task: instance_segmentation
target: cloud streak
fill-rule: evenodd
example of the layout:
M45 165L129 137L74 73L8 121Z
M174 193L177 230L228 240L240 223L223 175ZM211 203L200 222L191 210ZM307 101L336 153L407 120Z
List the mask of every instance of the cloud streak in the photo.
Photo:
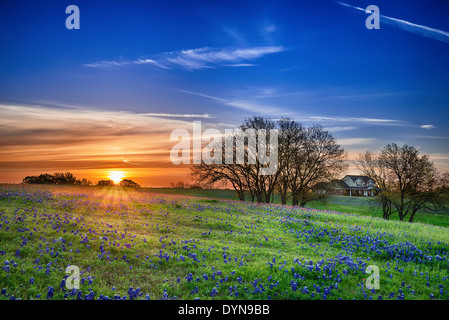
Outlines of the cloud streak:
M164 113L144 113L143 115L149 116L152 117L157 117L176 118L201 118L208 119L213 118L210 114L204 113L206 114L184 114Z
M332 128L334 132L358 129L355 125L386 126L410 126L411 124L405 121L396 119L375 118L363 117L333 116L322 116L301 114L293 113L286 109L278 105L268 104L260 101L260 99L248 99L224 98L207 94L180 89L179 91L187 94L201 97L212 100L223 105L228 106L248 112L259 113L280 116L291 117L308 122L319 122L335 124ZM257 96L257 98L269 98L277 95L275 91L271 89L261 89L262 94ZM339 126L340 123L346 123L351 124L346 126Z
M190 70L196 70L210 68L215 68L220 66L235 67L252 67L257 65L248 62L262 57L266 55L284 51L283 46L261 46L259 47L237 48L229 48L219 49L207 47L192 49L168 52L163 53L150 58L130 60L107 60L84 64L85 67L94 68L107 68L122 67L136 65L146 65L160 69L167 70L175 68L180 68Z
M444 42L449 43L449 32L427 26L416 24L408 21L387 16L383 15L379 15L380 21L402 30L408 32L425 37ZM343 6L358 10L367 13L371 13L366 11L365 9L340 2L336 2Z
M328 122L340 122L361 123L377 125L394 125L396 126L402 123L403 123L403 121L392 119L369 118L361 117L341 117L321 116L310 116L309 119L313 121Z
M278 106L274 106L248 100L238 99L226 99L222 98L201 93L184 90L178 90L181 92L192 95L198 96L215 101L224 105L233 107L241 110L258 113L269 114L280 114L285 113Z
M366 145L370 145L376 142L376 139L374 138L348 138L344 139L338 139L338 143L344 146L353 146Z

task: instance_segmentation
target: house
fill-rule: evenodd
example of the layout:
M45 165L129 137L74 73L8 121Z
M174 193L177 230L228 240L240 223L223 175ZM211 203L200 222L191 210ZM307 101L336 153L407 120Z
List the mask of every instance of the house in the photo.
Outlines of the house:
M331 183L332 185L332 193L335 194L351 196L374 196L379 189L375 185L373 180L367 176L353 175L346 175L343 179L339 180L335 180Z

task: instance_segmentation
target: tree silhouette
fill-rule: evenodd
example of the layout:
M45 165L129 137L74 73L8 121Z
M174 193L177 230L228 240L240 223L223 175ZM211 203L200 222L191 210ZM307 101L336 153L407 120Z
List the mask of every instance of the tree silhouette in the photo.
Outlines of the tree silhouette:
M407 216L411 223L417 212L423 209L433 210L435 208L441 207L442 200L444 200L444 183L446 174L440 177L433 163L427 155L420 155L418 150L414 147L406 145L399 147L396 143L391 143L386 146L378 153L367 152L361 155L358 161L359 167L363 173L373 179L381 190L379 199L383 206L384 218L388 219L391 214L397 213L400 221L404 221Z
M97 182L97 186L113 186L115 185L113 180L100 180Z
M346 153L333 136L321 126L316 125L306 128L300 123L287 118L275 121L261 117L247 118L239 128L241 131L216 142L214 150L221 151L222 163L208 163L204 161L191 167L191 175L201 186L211 186L215 184L224 183L233 187L236 191L240 200L245 200L245 193L249 192L252 201L271 203L276 190L280 193L282 204L286 204L287 198L291 197L293 205L303 206L310 201L324 198L327 194L324 189L316 189L332 180L346 169ZM271 131L274 129L278 131L277 140L277 168L275 172L265 175L260 173L267 167L267 162L261 160L268 151L263 148L271 143ZM243 151L244 157L242 162L226 161L226 140L228 140L231 148L230 156L237 158L237 154ZM249 139L265 142L255 148L249 148ZM236 141L244 141L243 146L238 146Z
M137 183L129 179L124 179L120 181L119 186L122 187L129 187L140 188L140 185Z
M78 185L83 184L83 181L87 186L88 180L84 179L78 181L72 173L68 172L64 173L56 172L53 175L46 173L38 175L25 177L22 181L22 183L27 184L52 184L65 185L63 184L72 185Z

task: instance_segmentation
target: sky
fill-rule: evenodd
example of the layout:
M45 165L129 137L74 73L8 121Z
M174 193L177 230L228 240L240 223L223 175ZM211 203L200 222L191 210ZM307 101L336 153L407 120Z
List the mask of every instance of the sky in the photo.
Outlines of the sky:
M274 119L289 117L307 125L318 123L331 132L352 160L366 150L377 151L392 142L411 145L430 157L440 171L449 170L449 21L449 3L445 1L376 0L252 1L15 1L0 2L0 182L17 183L26 176L47 172L73 172L77 178L88 178L95 182L109 177L112 171L121 171L124 176L145 186L163 187L177 181L189 181L188 166L172 164L169 152L176 142L169 140L174 129L184 128L191 132L193 121L201 121L202 129L215 128L222 131L238 126L245 118L256 115ZM80 29L66 29L66 8L69 4L79 6ZM364 11L370 4L379 7L380 29L367 29L365 21L372 15ZM348 173L358 174L351 161Z

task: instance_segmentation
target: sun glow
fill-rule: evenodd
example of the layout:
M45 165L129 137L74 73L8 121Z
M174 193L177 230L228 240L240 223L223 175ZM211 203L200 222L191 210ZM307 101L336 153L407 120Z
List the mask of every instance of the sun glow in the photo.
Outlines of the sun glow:
M120 183L120 182L124 177L124 176L123 172L119 171L111 171L109 174L109 178L116 184Z

